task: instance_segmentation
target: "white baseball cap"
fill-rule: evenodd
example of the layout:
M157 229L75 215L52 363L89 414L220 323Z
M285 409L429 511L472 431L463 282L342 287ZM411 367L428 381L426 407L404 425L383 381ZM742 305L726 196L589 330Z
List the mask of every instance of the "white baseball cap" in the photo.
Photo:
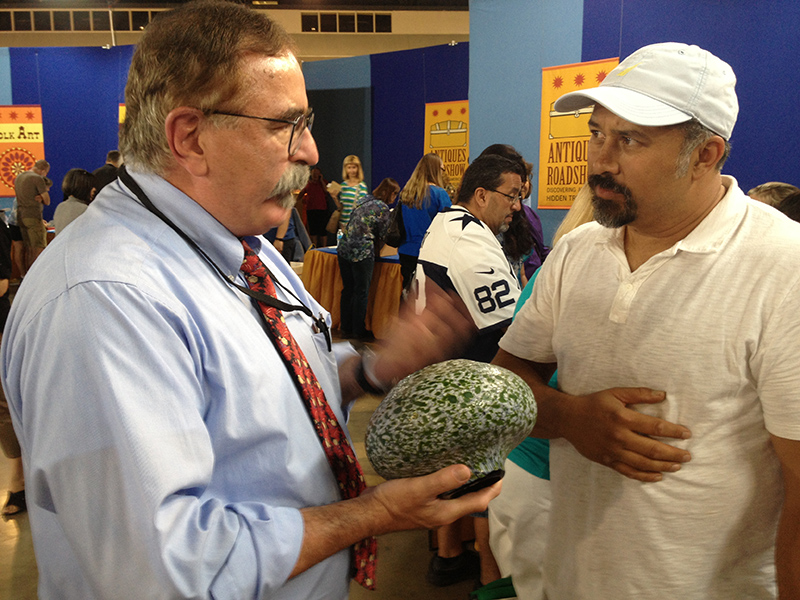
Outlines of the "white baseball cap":
M696 46L672 42L649 45L637 50L623 61L595 88L567 93L555 101L555 111L570 112L595 104L600 104L623 119L642 126L667 126L685 122L694 117L703 125L726 140L730 139L738 113L738 103L735 91L736 77L731 67L713 54Z

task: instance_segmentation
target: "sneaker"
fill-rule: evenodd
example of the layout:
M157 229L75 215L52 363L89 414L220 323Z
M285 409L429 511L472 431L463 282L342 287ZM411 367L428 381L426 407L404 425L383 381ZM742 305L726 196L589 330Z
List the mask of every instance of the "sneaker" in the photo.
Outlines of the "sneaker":
M468 550L455 557L451 558L443 558L437 555L432 556L426 578L429 584L439 587L449 586L465 580L479 579L480 575L480 560L478 554Z
M27 507L25 493L25 489L14 493L9 493L9 497L2 511L3 516L13 516L27 511Z

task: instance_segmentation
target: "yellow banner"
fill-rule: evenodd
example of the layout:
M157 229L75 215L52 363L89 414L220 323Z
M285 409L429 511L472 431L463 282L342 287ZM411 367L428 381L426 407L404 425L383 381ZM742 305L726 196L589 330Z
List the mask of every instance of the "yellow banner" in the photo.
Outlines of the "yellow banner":
M538 208L569 208L576 194L587 180L587 158L586 154L589 137L588 122L592 112L592 106L573 112L556 112L553 105L558 98L568 92L596 87L619 62L619 58L614 58L589 62L542 68L541 132L540 139L538 200Z
M0 197L11 197L15 196L14 181L19 173L30 170L36 161L45 158L41 106L17 105L19 106L0 106Z
M455 102L427 103L425 113L425 128L424 153L434 152L441 157L450 183L456 190L459 186L464 172L468 166L469 152L469 114L468 101L457 101Z

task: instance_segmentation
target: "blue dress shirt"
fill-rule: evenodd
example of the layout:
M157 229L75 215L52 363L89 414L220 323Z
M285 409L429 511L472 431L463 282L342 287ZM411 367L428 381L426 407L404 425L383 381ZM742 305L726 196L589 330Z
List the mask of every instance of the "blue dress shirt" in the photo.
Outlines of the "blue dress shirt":
M2 378L22 448L32 533L40 574L39 597L64 599L123 598L304 598L347 598L350 554L346 549L287 582L300 551L304 533L300 508L338 501L338 488L305 407L284 364L263 329L256 309L245 295L230 287L190 246L149 211L118 180L103 189L84 215L67 229L40 255L16 296L2 345ZM243 252L240 241L190 198L158 176L131 173L156 207L192 238L227 275L238 278ZM344 423L336 358L306 316L294 311L284 317L314 370L337 417ZM290 288L303 304L330 319L271 245L256 237L247 240L285 288ZM281 300L297 303L277 285Z

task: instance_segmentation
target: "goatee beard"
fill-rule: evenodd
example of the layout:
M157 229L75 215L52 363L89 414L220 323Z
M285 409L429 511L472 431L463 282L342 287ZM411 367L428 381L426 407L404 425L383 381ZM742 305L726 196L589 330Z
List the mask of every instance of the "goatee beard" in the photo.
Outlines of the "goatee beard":
M633 198L632 193L628 188L617 183L609 173L589 175L588 182L593 194L592 201L594 212L594 220L608 228L618 228L633 222L638 214L638 206ZM615 193L622 194L624 198L624 204L612 200L598 197L594 191L596 187L602 187Z

